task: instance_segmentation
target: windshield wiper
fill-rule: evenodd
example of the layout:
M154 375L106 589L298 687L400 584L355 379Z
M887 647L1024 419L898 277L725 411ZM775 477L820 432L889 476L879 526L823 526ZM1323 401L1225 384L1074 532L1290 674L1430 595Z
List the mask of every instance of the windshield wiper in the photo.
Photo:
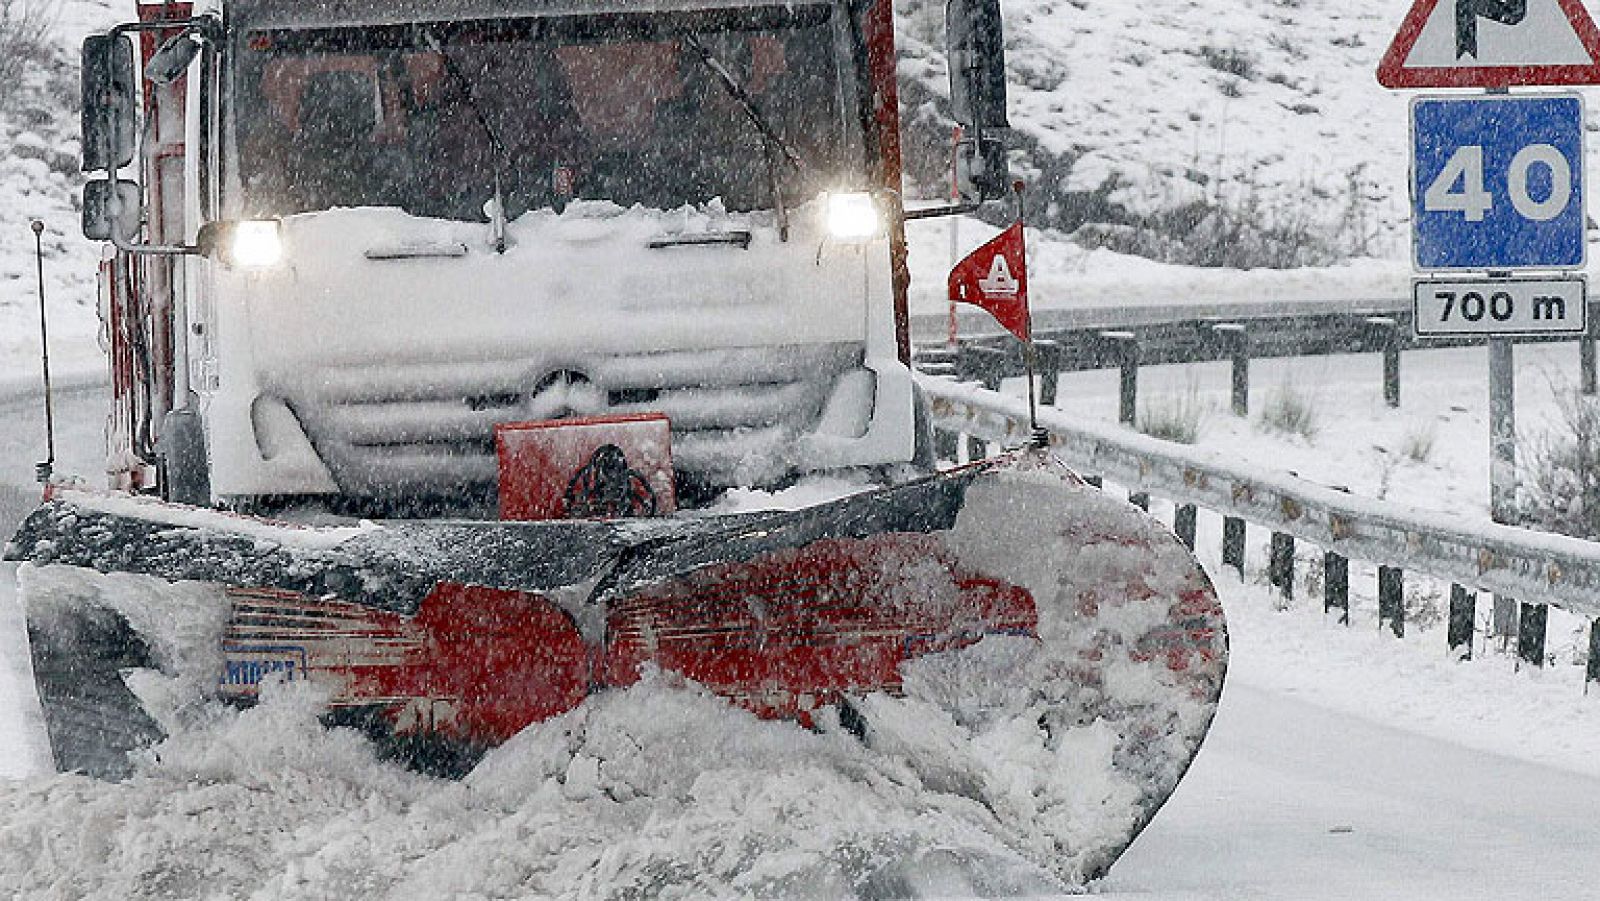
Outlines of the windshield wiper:
M789 229L788 214L782 190L777 157L778 153L797 169L805 166L802 157L771 126L746 89L698 37L691 33L684 33L681 38L696 54L702 63L712 72L729 95L741 108L747 118L762 137L766 167L773 194L781 241L787 241Z
M433 51L439 54L446 70L462 90L465 100L488 139L490 144L493 172L493 198L490 212L491 240L497 253L504 253L506 249L506 218L503 188L503 174L509 162L509 156L506 147L475 97L472 83L445 51L437 38L430 30L422 29L422 36Z
M751 231L741 229L725 231L663 235L652 239L646 244L649 249L659 249L682 246L730 245L744 249L748 249L752 239Z

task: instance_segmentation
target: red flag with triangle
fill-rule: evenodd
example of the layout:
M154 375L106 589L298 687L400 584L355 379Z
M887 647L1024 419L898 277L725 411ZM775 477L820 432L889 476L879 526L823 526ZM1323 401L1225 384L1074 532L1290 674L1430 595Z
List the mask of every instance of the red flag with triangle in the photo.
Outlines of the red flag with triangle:
M993 239L977 248L952 269L948 281L949 299L984 308L1006 329L1023 341L1031 341L1031 326L1027 297L1026 257L1023 224L1019 221L1006 229Z

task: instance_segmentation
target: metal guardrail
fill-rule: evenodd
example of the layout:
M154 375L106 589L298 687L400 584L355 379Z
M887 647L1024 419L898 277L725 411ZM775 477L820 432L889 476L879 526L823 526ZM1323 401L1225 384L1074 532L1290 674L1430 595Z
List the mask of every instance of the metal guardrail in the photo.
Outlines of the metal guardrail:
M1082 472L1099 474L1129 489L1204 508L1261 525L1350 558L1408 570L1533 603L1551 604L1593 620L1600 619L1600 543L1490 523L1463 524L1459 517L1350 495L1285 473L1262 472L1227 463L1218 455L1157 440L1114 425L1080 422L1060 410L1040 410L1040 424L1049 430L1051 445L1062 458ZM935 428L988 441L1021 444L1029 438L1026 401L948 378L918 374L917 380L930 401Z
M1108 330L1130 331L1137 337L1141 365L1154 365L1225 360L1242 353L1252 358L1291 357L1485 345L1485 335L1419 338L1414 334L1409 304L1373 302L1361 304L1229 304L1227 316L1213 310L1178 307L1163 308L1169 318L1154 318L1149 311L1123 311L1122 319L1102 310L1097 316L1044 321L1045 311L1034 322L1034 337L1045 346L1057 372L1117 367L1118 352L1103 339ZM982 329L965 332L956 349L929 338L920 342L917 356L920 369L943 363L964 370L980 368L1008 378L1020 375L1024 367L1017 344L990 321ZM1519 336L1518 344L1573 341L1573 335ZM1600 333L1600 301L1590 302L1591 337ZM1219 325L1230 331L1219 334Z

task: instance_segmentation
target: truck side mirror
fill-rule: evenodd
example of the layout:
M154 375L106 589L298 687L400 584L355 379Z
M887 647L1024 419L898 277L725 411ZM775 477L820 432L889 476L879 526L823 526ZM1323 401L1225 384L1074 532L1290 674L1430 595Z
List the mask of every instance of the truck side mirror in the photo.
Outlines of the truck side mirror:
M993 200L1007 196L1010 179L1008 161L1004 142L992 136L974 138L965 138L957 144L954 174L958 192L963 200Z
M138 87L132 45L119 35L91 35L83 41L81 54L82 128L82 167L84 171L113 170L129 164L134 156L136 132L136 93Z
M142 215L140 190L138 184L132 181L120 179L114 182L106 179L98 179L85 183L82 216L82 229L86 238L99 241L112 240L114 236L128 241L137 235Z
M145 71L146 77L155 84L164 85L172 83L184 74L202 48L193 28L189 28L164 42L148 61Z
M956 183L963 198L994 199L1006 196L1009 189L1009 175L1003 139L994 131L1008 129L1003 33L998 0L947 0L946 13L947 59L953 115L968 135L957 148Z

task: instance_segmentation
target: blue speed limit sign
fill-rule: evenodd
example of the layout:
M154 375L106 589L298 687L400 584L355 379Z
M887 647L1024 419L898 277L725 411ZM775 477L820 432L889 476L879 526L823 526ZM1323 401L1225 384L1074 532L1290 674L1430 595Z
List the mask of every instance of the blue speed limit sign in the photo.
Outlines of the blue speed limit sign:
M1412 202L1416 267L1427 270L1575 269L1585 264L1583 177L1583 107L1577 95L1521 95L1476 97L1423 97L1412 101Z

